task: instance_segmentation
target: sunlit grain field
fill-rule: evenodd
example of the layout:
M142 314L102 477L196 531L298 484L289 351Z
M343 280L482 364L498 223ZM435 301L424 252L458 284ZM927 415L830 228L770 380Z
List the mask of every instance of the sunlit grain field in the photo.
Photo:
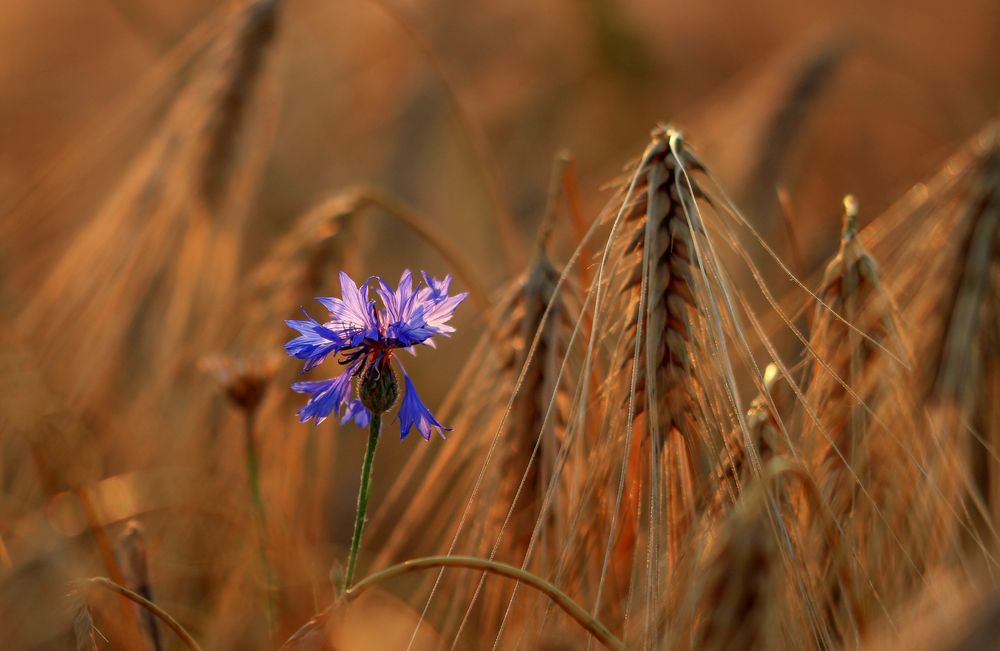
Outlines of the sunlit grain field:
M986 0L814 4L609 2L495 3L275 0L157 5L136 0L54 4L12 0L0 8L0 618L0 649L473 650L995 649L1000 645L1000 155L1000 7Z

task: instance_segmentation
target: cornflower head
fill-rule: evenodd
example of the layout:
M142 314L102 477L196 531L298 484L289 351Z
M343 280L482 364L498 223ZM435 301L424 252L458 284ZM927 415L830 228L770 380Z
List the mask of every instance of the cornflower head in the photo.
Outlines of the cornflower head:
M420 398L395 352L400 348L415 355L415 347L419 345L435 346L432 338L437 335L449 335L455 329L447 324L457 307L467 297L467 292L449 296L450 275L439 281L422 272L423 282L414 287L410 270L405 270L395 290L380 277L368 278L360 288L345 272L340 272L341 298L320 297L316 298L329 311L330 319L321 323L303 309L307 320L287 320L287 324L301 334L283 346L290 356L306 360L302 373L308 372L332 355L345 370L333 379L296 382L290 387L297 392L311 394L307 404L297 412L302 423L313 419L317 425L333 413L341 418L342 424L352 420L360 427L367 427L373 412L380 414L390 409L396 402L399 392L397 376L391 361L396 360L403 377L404 389L398 415L402 439L415 427L427 441L433 432L451 431L436 420ZM379 309L368 296L372 282L382 305Z

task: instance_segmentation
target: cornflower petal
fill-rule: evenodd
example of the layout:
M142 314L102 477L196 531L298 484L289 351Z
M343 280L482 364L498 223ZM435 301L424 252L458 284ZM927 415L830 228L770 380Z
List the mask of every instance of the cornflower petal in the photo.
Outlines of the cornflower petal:
M448 335L455 329L444 324L450 319L458 305L468 296L467 292L451 297L447 296L452 279L452 275L446 275L442 280L430 276L425 272L421 272L427 287L422 288L419 299L423 305L422 317L428 328L438 333Z
M374 309L374 302L368 299L369 279L359 288L350 276L342 271L340 277L342 298L322 297L316 298L330 311L331 319L325 326L338 333L350 346L358 346L366 339L376 339L378 335L378 325Z
M453 277L449 274L443 279L439 280L430 276L424 271L422 271L422 276L427 286L421 291L425 291L430 299L436 300L447 296L449 287Z
M442 298L426 306L422 313L422 318L428 329L433 330L434 334L440 334L447 335L456 330L454 328L446 324L452 317L459 304L468 296L467 291L454 296Z
M440 436L444 438L442 430L447 431L452 430L437 421L419 397L412 382L404 369L403 373L405 388L398 415L400 425L401 439L405 439L412 426L417 429L425 440L430 440L432 431L437 431Z
M337 333L327 328L314 319L303 309L308 320L286 320L286 325L298 331L301 335L284 344L285 350L293 357L307 360L302 372L306 372L323 362L330 353L340 350L345 342Z
M408 319L404 312L408 307L413 296L411 271L407 269L403 271L397 289L393 290L383 279L377 278L379 285L376 291L382 299L385 306L386 322L391 325Z
M341 420L341 424L345 424L352 419L359 428L366 428L369 424L371 416L371 412L363 405L359 399L354 399L349 404Z
M421 315L423 307L419 300L424 290L413 291L412 276L410 270L405 270L395 291L383 279L379 279L380 288L377 290L386 307L386 319L385 336L392 347L409 347L419 344L435 333L427 329Z
M351 377L354 369L350 366L345 372L334 378L328 380L296 382L290 387L297 392L312 394L305 405L297 412L300 418L300 422L306 423L313 418L317 426L332 413L339 413L342 406L349 398L352 388Z
M445 324L451 318L456 308L466 297L467 293L449 297L447 292L451 282L451 275L447 276L442 280L435 279L422 272L423 277L428 286L413 291L410 271L406 270L403 275L397 288L394 292L389 285L379 279L380 286L379 293L385 303L388 323L385 333L387 338L400 347L409 347L417 344L428 343L429 338L438 334L448 335L455 329Z

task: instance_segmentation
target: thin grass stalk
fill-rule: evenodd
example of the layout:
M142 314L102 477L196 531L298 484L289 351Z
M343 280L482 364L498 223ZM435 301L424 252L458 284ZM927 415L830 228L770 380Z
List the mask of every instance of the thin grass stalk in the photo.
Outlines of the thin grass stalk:
M360 581L343 596L348 600L355 599L368 588L407 573L429 569L453 567L478 570L510 578L541 592L608 649L616 651L627 651L627 647L611 633L609 629L554 585L537 576L511 565L474 557L458 556L436 556L415 559L389 567Z
M257 451L255 425L256 410L248 409L244 411L244 447L247 483L254 514L253 518L256 526L259 560L264 577L264 584L268 629L272 638L277 624L277 607L275 589L275 574L269 558L268 547L268 536L266 507L260 483L260 461Z
M125 586L152 602L154 601L148 570L147 547L142 527L135 521L130 521L116 544L116 555L125 580ZM140 622L140 627L149 648L155 651L162 651L163 647L157 620L151 612L137 607L136 612Z
M144 597L113 581L104 577L94 577L81 581L86 585L93 585L102 587L118 594L125 598L130 600L153 614L175 633L190 651L201 651L201 648L197 642L175 618L154 603Z

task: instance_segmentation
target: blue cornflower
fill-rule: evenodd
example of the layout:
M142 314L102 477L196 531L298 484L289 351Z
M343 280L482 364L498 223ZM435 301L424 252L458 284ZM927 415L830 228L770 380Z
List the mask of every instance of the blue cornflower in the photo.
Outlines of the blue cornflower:
M332 413L340 417L342 423L352 420L361 427L367 427L373 411L387 411L395 401L399 391L391 361L395 359L404 377L404 393L398 415L402 439L414 425L424 438L429 440L432 431L451 430L437 421L421 400L403 366L394 355L395 349L404 349L415 355L414 347L421 344L434 347L433 335L449 335L455 329L446 324L468 293L449 296L450 275L441 280L422 274L424 283L414 288L410 271L405 270L395 290L379 277L370 278L360 287L344 272L340 272L341 298L316 298L329 311L330 319L322 324L304 311L307 320L290 320L285 322L301 334L284 345L289 355L305 360L303 374L320 364L332 354L345 369L341 375L327 380L296 382L291 388L297 392L311 394L308 403L298 411L301 423L313 419L317 425ZM384 306L377 310L375 301L369 299L369 286L375 281L374 290Z

